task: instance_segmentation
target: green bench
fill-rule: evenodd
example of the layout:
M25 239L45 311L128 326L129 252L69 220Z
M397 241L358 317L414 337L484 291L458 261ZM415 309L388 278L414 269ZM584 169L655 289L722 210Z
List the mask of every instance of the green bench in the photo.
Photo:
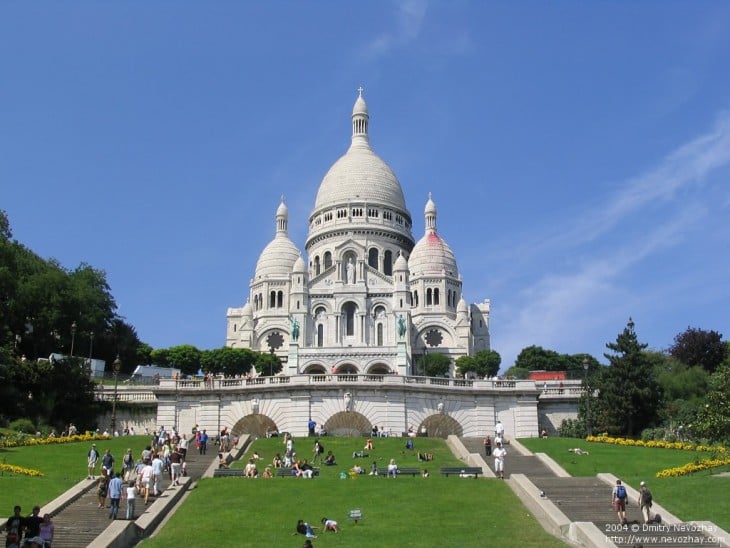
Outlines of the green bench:
M448 477L449 475L466 476L473 476L475 479L484 472L481 467L443 467L440 469L440 473Z
M410 475L415 476L421 474L420 468L408 467L398 467L398 475ZM385 476L387 477L388 470L386 466L382 468L378 468L378 475Z
M225 468L219 468L214 470L213 477L244 477L245 473L244 469L236 468L237 469Z

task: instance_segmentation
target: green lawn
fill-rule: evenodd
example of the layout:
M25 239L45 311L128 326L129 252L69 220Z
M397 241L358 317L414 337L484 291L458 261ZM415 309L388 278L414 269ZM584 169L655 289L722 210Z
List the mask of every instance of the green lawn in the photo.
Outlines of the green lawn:
M417 438L415 451L406 451L403 439L375 439L369 458L352 459L352 452L363 448L364 438L321 438L326 451L332 450L339 464L333 467L321 467L321 476L312 480L289 478L258 479L216 478L201 481L182 506L158 534L143 543L144 547L201 546L302 546L304 537L291 535L299 518L320 525L319 520L325 516L338 521L342 529L340 534L319 532L314 546L445 546L464 547L489 545L492 539L502 547L525 546L559 547L565 544L547 534L513 494L505 483L498 480L443 478L437 473L440 466L457 465L461 462L451 454L443 440ZM365 468L374 460L382 467L393 457L400 466L418 466L416 451L433 453L435 461L419 464L432 472L429 478L405 476L394 479L364 475L353 479L339 480L339 473L350 469L356 461ZM283 450L283 439L257 440L248 452L258 451L267 465L275 453ZM295 439L295 448L300 457L311 456L313 439ZM357 525L347 520L348 510L359 507L366 518Z
M44 473L44 477L33 477L5 473L0 476L0 515L11 515L13 506L19 503L25 512L37 504L42 505L52 500L86 477L87 454L91 446L91 442L77 442L65 444L0 449L0 462L38 470ZM108 446L116 459L115 469L121 469L121 460L127 448L132 448L136 457L140 455L142 449L150 442L150 436L134 436L95 442L101 456Z
M683 465L687 463L710 458L710 454L670 449L631 447L599 443L590 443L577 439L556 437L544 439L532 438L519 441L533 452L542 452L549 455L573 476L593 476L600 472L610 472L637 489L642 479L648 483L655 501L684 521L709 520L726 530L730 530L730 498L726 494L730 488L730 477L719 477L718 473L730 471L730 466L714 469L687 476L672 478L655 478L656 473L664 469ZM589 455L578 456L567 451L575 446L588 451Z

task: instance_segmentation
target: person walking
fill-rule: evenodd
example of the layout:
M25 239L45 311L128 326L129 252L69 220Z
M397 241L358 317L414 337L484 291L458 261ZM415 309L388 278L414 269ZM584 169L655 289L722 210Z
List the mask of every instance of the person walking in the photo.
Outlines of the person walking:
M617 479L612 491L611 501L614 511L616 511L619 521L622 525L627 523L626 516L626 506L627 494L625 486L623 486L621 480Z
M129 481L128 485L126 488L126 520L134 520L135 507L136 493L136 487L134 481Z
M312 464L316 464L319 459L320 463L322 459L322 455L324 452L324 447L320 442L318 438L314 444L313 453L313 457Z
M96 448L96 444L92 444L91 448L87 454L87 471L88 469L87 479L95 479L95 473L96 468L99 458L99 453Z
M109 483L108 491L111 504L110 507L109 519L116 520L118 512L123 489L123 482L119 473L112 473L112 478Z
M489 435L487 435L484 439L484 445L485 453L486 457L490 457L492 453L492 441Z
M206 430L203 430L200 434L198 442L199 442L199 454L201 455L205 455L207 450L208 436Z
M501 479L504 479L504 474L505 458L508 452L503 447L501 443L497 443L497 448L493 451L494 461L495 473L499 475Z
M645 524L648 524L652 522L650 512L653 501L652 495L650 491L646 485L645 481L640 481L640 487L638 501L638 505L640 508Z

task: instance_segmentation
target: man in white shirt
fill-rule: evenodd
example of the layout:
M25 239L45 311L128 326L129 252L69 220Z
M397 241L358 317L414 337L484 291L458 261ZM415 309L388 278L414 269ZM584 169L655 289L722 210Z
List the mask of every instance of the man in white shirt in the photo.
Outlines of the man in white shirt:
M153 492L153 496L158 497L161 493L161 482L163 471L163 462L159 454L156 454L154 459L152 460L153 476L153 481L152 486Z
M501 479L504 479L504 461L507 451L503 447L501 443L497 443L497 448L493 451L493 455L495 459L494 464L495 469L495 473L499 475Z

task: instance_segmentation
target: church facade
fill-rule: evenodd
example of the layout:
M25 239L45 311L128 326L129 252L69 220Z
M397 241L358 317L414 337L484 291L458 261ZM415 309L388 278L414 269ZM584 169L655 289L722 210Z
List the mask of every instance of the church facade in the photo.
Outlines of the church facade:
M259 256L244 307L227 309L227 346L276 353L284 363L283 374L381 374L421 375L417 361L425 354L440 353L450 357L453 372L455 359L490 348L489 301L468 305L462 293L462 280L453 251L437 231L437 208L430 194L424 207L424 235L416 242L412 234L413 224L400 183L388 165L372 150L369 140L369 112L360 90L352 112L352 135L349 150L332 165L319 186L309 220L309 229L303 253L288 236L288 210L283 199L276 211L274 237Z

